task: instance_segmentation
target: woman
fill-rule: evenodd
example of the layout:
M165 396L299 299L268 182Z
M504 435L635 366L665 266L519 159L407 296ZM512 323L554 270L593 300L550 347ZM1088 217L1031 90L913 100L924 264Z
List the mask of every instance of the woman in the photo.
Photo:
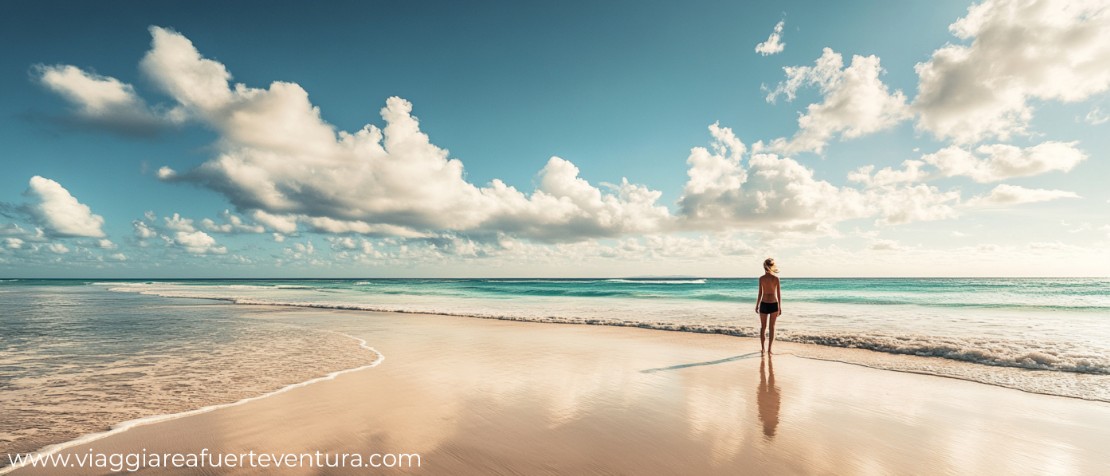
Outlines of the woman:
M756 311L760 318L761 328L760 333L761 353L765 350L767 354L771 354L771 346L774 340L774 330L777 317L782 313L780 279L775 275L778 271L775 261L771 258L767 258L763 264L765 274L759 278L759 292L756 305ZM769 339L765 345L765 334L768 329L769 322Z

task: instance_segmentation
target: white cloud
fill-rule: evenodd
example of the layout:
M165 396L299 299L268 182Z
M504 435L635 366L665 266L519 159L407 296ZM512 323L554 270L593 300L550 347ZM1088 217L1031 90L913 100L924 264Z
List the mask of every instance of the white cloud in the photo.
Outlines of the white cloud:
M149 106L135 92L133 87L115 78L97 75L70 65L38 65L33 70L37 80L47 88L63 97L77 108L74 112L78 124L100 127L117 132L135 135L149 135L157 132L166 126L181 123L185 118L177 111L157 111Z
M226 247L217 245L216 240L206 233L198 230L196 231L176 231L173 235L173 241L189 253L196 254L224 254L228 252Z
M784 21L779 21L775 26L772 32L766 41L760 43L755 46L755 52L759 53L764 56L776 54L781 52L784 50L785 44L781 39L784 27Z
M265 227L261 225L248 223L239 216L234 214L229 210L225 210L219 215L224 223L216 223L214 220L206 218L201 221L201 228L209 232L229 234L240 233L265 233Z
M204 231L198 230L193 219L187 218L175 213L162 219L162 225L158 224L156 215L148 211L144 216L144 220L136 220L132 222L135 234L141 246L148 246L147 240L157 238L168 247L181 249L188 253L195 255L218 254L227 254L227 247L219 245L215 239Z
M70 249L62 243L51 243L47 245L47 249L52 252L56 254L65 254L70 252Z
M898 242L894 240L882 239L877 239L872 241L868 248L875 251L899 251L907 249Z
M890 167L886 167L874 173L875 165L869 165L861 167L848 174L848 180L870 186L895 185L893 184L920 182L929 179L929 174L922 169L926 162L918 160L905 160L901 170L897 170Z
M1091 125L1100 125L1110 121L1110 114L1109 114L1102 110L1100 106L1095 106L1085 115L1084 120Z
M187 38L173 31L152 26L153 46L141 62L141 69L192 116L219 133L218 156L190 171L179 172L163 167L157 175L164 180L195 182L224 194L239 209L275 232L291 233L299 221L320 231L419 236L440 230L484 232L507 231L543 240L569 240L658 229L670 216L666 208L655 203L661 193L625 181L601 189L578 177L577 166L553 156L538 176L539 188L529 196L497 180L482 188L465 181L462 162L449 158L448 151L432 144L412 113L412 104L400 98L390 98L381 112L385 128L369 125L354 133L341 132L320 118L319 110L309 102L307 92L294 83L273 82L267 90L227 84L231 76L222 64L202 57Z
M142 221L137 220L132 222L135 235L138 239L143 240L157 237L158 233L149 225Z
M21 249L25 243L23 239L13 237L9 237L4 239L4 247L10 249Z
M898 89L892 93L879 77L883 73L878 56L853 56L851 65L845 68L842 55L826 47L813 66L784 67L786 79L767 95L767 100L772 103L780 96L785 96L789 102L795 99L797 90L805 86L816 86L822 95L822 102L809 105L798 120L799 130L791 139L779 138L771 142L770 149L780 153L791 154L804 151L822 152L826 144L835 137L846 139L856 138L892 127L911 116L904 94Z
M315 248L311 240L303 243L294 243L292 247L286 248L284 250L285 255L290 259L295 260L304 260L311 259L312 255L315 255Z
M987 0L969 8L967 15L949 26L949 30L960 40L972 40L969 45L949 44L935 51L929 60L916 66L919 82L919 92L913 106L919 114L918 128L930 132L937 137L963 143L972 143L992 138L1006 140L1015 134L1025 134L1033 115L1032 100L1080 101L1110 89L1110 4L1102 0Z
M966 176L977 182L983 183L994 182L1016 177L1031 176L1053 171L1067 172L1087 158L1086 154L1076 147L1076 142L1065 142L1049 141L1030 147L1024 148L1002 144L986 145L976 148L974 153L955 146L950 146L932 154L924 155L922 159L935 167L945 176Z
M728 128L714 126L710 127L714 136L713 151L700 147L692 148L688 161L688 178L679 206L688 227L718 228L743 227L753 230L778 231L829 231L829 227L845 220L873 217L881 224L898 224L912 221L935 220L955 217L957 213L953 206L959 203L959 193L955 191L943 192L936 188L922 184L905 185L907 172L881 172L873 178L868 170L856 178L867 183L867 188L839 187L815 177L814 171L791 159L763 153L752 154L745 169L742 160L744 146ZM907 169L919 174L920 164L911 161Z
M251 215L252 219L270 229L282 234L291 234L296 232L297 228L297 220L295 216L283 215L275 215L267 213L261 210L254 210Z
M117 245L109 239L101 239L97 241L97 246L102 249L109 250L116 249Z
M960 193L956 191L942 191L936 187L920 184L908 186L886 186L869 189L867 193L868 202L879 210L877 223L887 225L894 225L920 221L932 221L955 218L959 215L955 207L960 204Z
M372 242L364 238L357 238L349 237L329 237L328 240L333 250L344 251L353 251L367 256L380 257L381 253L376 250Z
M58 182L35 175L29 182L29 187L25 194L35 200L25 207L34 220L46 230L47 234L58 237L87 237L98 238L106 236L101 229L104 223L103 217L92 213L90 207L81 203L63 187Z
M1083 222L1073 227L1069 222L1062 220L1060 221L1061 226L1066 227L1068 233L1081 233L1089 231L1093 229L1093 225L1089 222Z
M1034 189L1006 184L999 184L987 194L974 197L967 202L967 206L976 207L1004 206L1049 201L1064 198L1080 198L1077 194L1068 191L1043 189Z
M164 217L165 226L168 230L183 232L192 232L196 231L193 220L181 216L175 212L172 216Z

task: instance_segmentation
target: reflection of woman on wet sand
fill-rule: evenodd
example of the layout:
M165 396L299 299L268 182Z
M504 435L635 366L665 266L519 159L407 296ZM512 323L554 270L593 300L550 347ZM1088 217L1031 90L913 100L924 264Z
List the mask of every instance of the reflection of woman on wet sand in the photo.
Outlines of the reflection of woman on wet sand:
M780 402L779 388L775 384L772 358L768 356L761 359L760 374L760 384L757 393L758 415L763 427L763 433L768 438L773 437L779 422Z

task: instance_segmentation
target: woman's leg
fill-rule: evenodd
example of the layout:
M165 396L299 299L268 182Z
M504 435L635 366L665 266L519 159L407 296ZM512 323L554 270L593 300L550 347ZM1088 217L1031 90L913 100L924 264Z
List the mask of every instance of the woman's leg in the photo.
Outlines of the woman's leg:
M760 333L761 353L765 351L766 348L764 343L765 341L765 333L767 326L769 314L764 314L760 313L759 315L761 328L760 329Z
M767 350L767 354L771 354L771 348L773 344L774 340L775 330L775 324L777 320L779 313L778 312L769 315L769 326L764 326L769 328ZM761 343L762 341L762 331L761 333ZM763 321L767 321L767 319L762 319Z

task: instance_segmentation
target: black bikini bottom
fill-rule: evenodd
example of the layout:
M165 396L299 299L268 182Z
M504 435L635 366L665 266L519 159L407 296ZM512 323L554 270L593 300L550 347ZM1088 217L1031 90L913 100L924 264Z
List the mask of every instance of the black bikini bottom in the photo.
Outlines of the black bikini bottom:
M772 314L778 312L779 308L779 304L776 302L760 302L759 309L759 314Z

